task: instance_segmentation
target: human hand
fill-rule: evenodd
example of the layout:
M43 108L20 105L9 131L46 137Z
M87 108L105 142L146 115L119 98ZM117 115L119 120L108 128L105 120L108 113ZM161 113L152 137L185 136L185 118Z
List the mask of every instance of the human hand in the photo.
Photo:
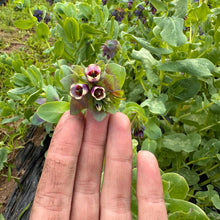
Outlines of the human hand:
M45 220L49 219L56 220L82 220L86 219L91 220L108 220L112 219L117 220L132 220L130 207L131 193L132 169L132 149L130 123L128 118L123 113L117 113L114 115L108 115L102 122L97 122L88 111L85 117L81 114L77 115L71 115L67 111L60 120L53 135L35 197L30 220ZM163 198L163 192L159 168L155 157L151 153L144 151L138 152L137 167L137 184L138 220L167 220L167 216L165 204ZM100 190L100 183L104 157L105 155L105 169L101 193Z

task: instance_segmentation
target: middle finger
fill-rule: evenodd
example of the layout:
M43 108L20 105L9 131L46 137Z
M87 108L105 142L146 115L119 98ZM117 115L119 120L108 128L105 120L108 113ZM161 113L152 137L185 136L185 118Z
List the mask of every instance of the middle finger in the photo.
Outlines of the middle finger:
M102 168L105 146L107 133L108 115L102 122L97 122L88 110L86 116L86 121L83 141L81 149L77 166L77 170L73 196L72 206L72 210L76 210L71 213L71 219L77 220L90 219L99 219L99 201L100 187L100 183Z

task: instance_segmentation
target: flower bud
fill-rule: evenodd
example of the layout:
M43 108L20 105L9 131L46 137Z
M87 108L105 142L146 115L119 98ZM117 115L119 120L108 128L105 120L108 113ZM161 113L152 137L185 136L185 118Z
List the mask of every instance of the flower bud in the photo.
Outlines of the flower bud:
M102 109L102 105L99 103L98 102L95 106L97 110L97 111L101 111Z
M86 68L85 73L86 76L88 81L92 83L95 82L99 81L99 80L101 76L101 68L99 66L94 64L91 64Z
M74 98L78 100L83 98L83 96L85 96L87 94L89 90L87 85L85 84L72 84L70 90L70 95Z
M121 47L119 42L116 40L107 40L105 43L105 45L101 47L103 51L103 57L106 56L107 56L107 59L113 58L114 56L120 48Z
M103 87L99 86L94 86L91 91L91 95L97 100L99 101L100 100L104 99L106 96L105 89Z

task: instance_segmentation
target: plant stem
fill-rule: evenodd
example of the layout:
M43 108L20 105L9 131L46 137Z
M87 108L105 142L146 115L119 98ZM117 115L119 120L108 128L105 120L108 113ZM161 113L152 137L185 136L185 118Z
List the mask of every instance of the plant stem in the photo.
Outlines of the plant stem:
M211 159L213 159L217 157L215 156L211 157L206 157L200 158L196 160L191 161L185 164L188 166L194 163L205 160L213 158Z
M191 44L192 42L193 44L198 30L199 24L197 22L196 24L192 38Z
M179 167L180 170L182 168L188 166L197 162L209 159L213 159L217 157L215 156L211 157L206 157L200 158L196 160L191 161ZM171 168L164 171L165 172L170 172L174 169ZM203 167L202 168L203 170Z
M202 182L202 183L199 184L199 186L203 186L209 184L211 181L220 177L220 173L217 173L217 174L207 180Z
M54 55L54 54L52 50L48 41L47 39L46 42L46 43L52 55L53 57Z
M205 127L200 130L199 131L199 132L207 130L217 125L218 124L220 124L220 122L219 120L216 124L212 124Z
M195 113L195 114L199 113L213 105L215 102L210 102L210 103L202 108L197 110ZM192 114L191 112L188 113L180 116L179 119L186 117ZM215 99L218 100L220 99L220 96L219 96Z
M214 169L220 166L220 163L217 164L209 169L199 174L199 176L201 176Z
M139 80L146 94L148 93L148 92L144 84L144 82L142 78L140 79Z
M162 89L162 84L164 77L164 71L160 70L160 74L159 78L161 83L160 82L159 88L160 93ZM161 61L162 64L165 63L165 56L163 55L162 54Z

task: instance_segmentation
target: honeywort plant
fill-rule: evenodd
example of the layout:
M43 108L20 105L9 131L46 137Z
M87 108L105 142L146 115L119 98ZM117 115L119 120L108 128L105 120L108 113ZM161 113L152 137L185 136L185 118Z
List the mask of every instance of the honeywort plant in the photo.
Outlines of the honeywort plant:
M220 15L219 4L218 0L204 0L197 1L189 0L113 1L86 0L80 1L58 3L54 4L53 12L57 22L45 24L42 19L39 23L31 18L26 22L15 23L27 28L36 26L36 37L47 44L49 49L44 52L53 60L53 65L44 66L40 68L33 65L24 68L19 60L12 61L11 66L16 70L12 80L16 87L8 92L9 97L17 99L21 102L36 109L35 113L28 118L30 122L37 125L44 124L49 131L52 124L57 122L62 114L71 107L71 113L76 113L86 108L90 109L97 120L102 120L107 111L113 113L118 109L127 114L131 121L133 138L134 157L133 166L132 208L133 218L137 220L137 207L135 195L136 163L136 154L137 149L149 150L157 156L161 168L164 190L164 195L170 219L219 219L220 200L218 194L220 186L220 144L219 137L220 133L219 70Z

